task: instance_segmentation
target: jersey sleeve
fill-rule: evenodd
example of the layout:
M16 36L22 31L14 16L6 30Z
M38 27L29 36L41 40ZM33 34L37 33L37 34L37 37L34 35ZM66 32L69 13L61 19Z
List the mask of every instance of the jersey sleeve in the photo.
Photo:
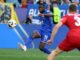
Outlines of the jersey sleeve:
M66 24L67 20L67 16L63 16L61 19L61 22L64 24Z
M44 10L46 11L45 14L51 14L50 10Z

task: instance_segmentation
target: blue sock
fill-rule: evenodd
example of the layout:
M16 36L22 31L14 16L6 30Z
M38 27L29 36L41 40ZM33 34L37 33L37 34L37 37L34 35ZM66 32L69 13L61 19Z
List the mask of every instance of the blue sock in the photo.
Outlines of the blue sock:
M27 48L33 47L32 46L32 44L31 44L33 40L34 39L30 36L29 36L26 41L25 44Z
M51 53L48 49L44 47L43 49L39 49L45 53L50 54Z

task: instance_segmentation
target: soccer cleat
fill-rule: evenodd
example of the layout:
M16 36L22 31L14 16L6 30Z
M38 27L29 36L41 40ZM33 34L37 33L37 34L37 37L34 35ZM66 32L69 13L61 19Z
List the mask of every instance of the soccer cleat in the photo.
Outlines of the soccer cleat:
M18 43L19 48L24 51L26 52L27 50L26 46L21 44L22 43Z

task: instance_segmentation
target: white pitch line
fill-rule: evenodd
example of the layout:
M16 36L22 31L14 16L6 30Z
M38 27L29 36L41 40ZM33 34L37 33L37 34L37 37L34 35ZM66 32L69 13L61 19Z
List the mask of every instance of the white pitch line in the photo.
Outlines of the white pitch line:
M28 39L29 36L20 24L18 24L18 25L22 31L26 36Z
M17 30L18 29L14 28L13 29L20 39L24 42L24 40Z
M27 33L21 25L22 24L18 24L19 27L28 39L29 36L28 33ZM35 48L35 46L33 42L32 43L32 48Z

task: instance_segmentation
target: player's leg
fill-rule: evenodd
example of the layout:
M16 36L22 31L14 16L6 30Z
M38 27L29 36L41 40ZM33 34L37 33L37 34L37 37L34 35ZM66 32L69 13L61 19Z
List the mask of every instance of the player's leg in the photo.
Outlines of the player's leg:
M49 54L48 58L47 56L47 60L54 60L56 57L57 56L64 51L58 48L57 48L50 53L52 54Z
M25 43L25 45L24 45L20 43L18 43L18 46L24 51L26 51L26 47L27 49L30 45L31 47L31 44L34 38L39 38L40 37L40 33L39 35L38 31L32 31L34 32L30 35L29 36L26 40Z
M40 31L34 30L36 31L33 31L31 35L33 39L34 38L40 38L41 36L39 32Z
M68 37L66 39L62 41L57 49L53 50L49 56L48 55L47 60L54 60L56 57L57 56L61 53L65 51L66 52L67 52L75 48L73 45L75 45L70 41L72 40L73 42L73 37L72 39Z
M48 50L49 49L45 47L47 40L49 40L50 36L50 32L49 34L47 33L42 32L41 35L41 41L39 47L40 50L47 54L50 54L51 52L52 51Z
M27 39L25 43L26 47L30 46L34 38L40 38L40 35L38 31L33 31L32 33Z
M39 49L43 52L47 54L50 54L52 52L49 50L47 50L49 49L45 47L46 43L42 42L40 42Z
M31 35L30 34L28 38L27 36L27 38L24 42L24 44L23 44L19 42L18 44L19 48L20 48L24 51L26 51L29 46L31 46L31 43L33 39Z
M18 45L21 50L26 51L27 50L26 46L19 42L18 41Z

